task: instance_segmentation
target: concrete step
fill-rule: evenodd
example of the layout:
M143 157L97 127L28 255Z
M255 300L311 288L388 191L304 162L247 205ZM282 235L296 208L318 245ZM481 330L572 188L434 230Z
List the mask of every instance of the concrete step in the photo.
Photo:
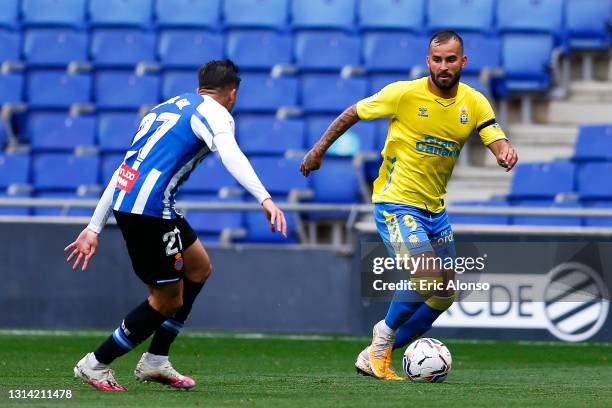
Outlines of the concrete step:
M466 182L487 183L507 183L512 177L507 173L494 162L492 166L480 167L482 166L457 166L453 172L453 173L450 183L458 181Z
M507 180L497 181L486 181L482 180L478 181L465 180L454 178L450 180L447 190L446 200L450 202L476 200L486 200L496 196L505 195L509 191L511 176Z
M589 102L594 103L605 102L612 103L612 81L572 81L569 86L569 102Z
M572 125L591 124L612 123L612 102L608 103L589 103L565 101L551 101L548 107L548 122L557 124Z
M574 146L578 131L577 126L566 126L550 124L543 125L541 124L513 124L508 127L508 135L509 139L513 144L522 143L526 143L546 145L561 145Z

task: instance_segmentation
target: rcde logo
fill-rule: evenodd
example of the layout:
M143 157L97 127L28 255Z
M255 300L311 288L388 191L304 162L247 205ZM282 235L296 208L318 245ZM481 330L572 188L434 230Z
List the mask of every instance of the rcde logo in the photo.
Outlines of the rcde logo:
M599 331L605 322L609 311L609 300L607 287L602 279L595 270L584 264L575 262L567 262L557 266L548 273L549 281L544 294L544 308L549 330L553 335L564 341L577 342L589 339Z

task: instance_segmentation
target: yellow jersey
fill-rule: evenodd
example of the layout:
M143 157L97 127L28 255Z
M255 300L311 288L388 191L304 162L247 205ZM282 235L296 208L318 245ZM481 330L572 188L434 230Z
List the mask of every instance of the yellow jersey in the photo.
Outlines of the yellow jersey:
M479 92L465 84L459 83L457 96L448 100L437 96L428 89L428 76L412 81L400 81L389 84L376 94L360 101L356 105L358 117L363 120L383 118L390 119L387 137L382 153L383 161L374 184L372 202L377 203L390 203L407 204L437 213L445 209L444 199L446 188L461 149L474 130L478 130L482 142L486 145L507 137L496 122L493 110L487 99Z

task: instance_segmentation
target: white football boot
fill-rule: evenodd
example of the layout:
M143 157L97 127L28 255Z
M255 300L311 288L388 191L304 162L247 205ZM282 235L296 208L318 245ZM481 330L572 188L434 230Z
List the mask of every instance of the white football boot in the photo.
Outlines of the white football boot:
M173 368L171 363L167 359L162 365L155 365L150 363L147 358L147 353L144 353L137 365L134 372L137 381L141 382L148 381L156 382L168 385L175 388L182 389L190 389L195 387L196 383L192 378L182 375Z
M98 390L108 392L116 392L127 391L127 388L119 384L114 377L114 371L107 366L103 368L91 368L92 364L89 363L94 360L93 353L89 353L81 359L73 369L75 377L80 379Z

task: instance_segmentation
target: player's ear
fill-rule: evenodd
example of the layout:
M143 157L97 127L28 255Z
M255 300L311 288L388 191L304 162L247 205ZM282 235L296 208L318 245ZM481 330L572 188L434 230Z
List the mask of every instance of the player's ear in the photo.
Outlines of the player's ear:
M461 58L462 68L464 68L468 61L468 59L467 55L464 54Z

